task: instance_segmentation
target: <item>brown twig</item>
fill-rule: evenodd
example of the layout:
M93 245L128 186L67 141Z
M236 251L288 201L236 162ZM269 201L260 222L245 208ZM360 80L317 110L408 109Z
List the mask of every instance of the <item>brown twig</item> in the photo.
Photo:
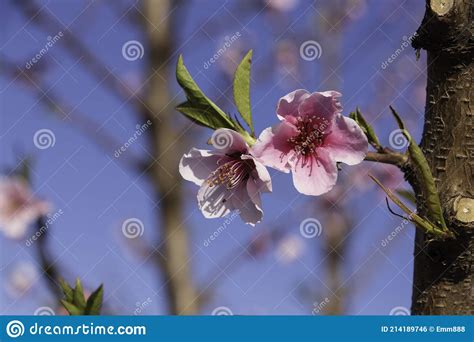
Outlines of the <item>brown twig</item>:
M64 46L66 52L73 56L75 59L80 60L81 64L89 71L91 75L104 84L112 93L118 97L120 101L131 102L136 109L140 109L144 105L144 101L140 99L139 95L135 93L125 85L125 83L112 73L110 69L96 57L92 51L77 37L72 32L53 16L38 6L34 0L23 0L13 2L26 17L45 31L49 33L53 33L62 32L64 36L57 42Z
M47 283L49 288L55 297L59 300L62 296L60 288L58 285L59 277L59 272L55 264L51 259L46 245L47 241L48 234L46 226L46 217L40 217L37 222L37 231L42 232L36 242L37 251L42 271Z
M40 79L31 74L28 74L18 67L11 61L4 57L0 56L0 64L2 64L4 72L8 74L10 78L14 80L20 77L29 85L31 90L45 107L51 109L56 113L64 120L78 128L82 133L91 139L95 144L106 152L110 153L121 146L122 144L113 137L101 131L102 127L98 123L81 113L79 114L68 105L61 100L51 90L46 93L43 89L47 89ZM128 152L118 159L128 167L135 171L142 172L146 163L139 158Z
M365 158L365 161L369 161L382 163L394 165L399 167L403 167L407 162L408 161L408 157L406 155L399 153L386 150L382 153L378 152L368 152Z

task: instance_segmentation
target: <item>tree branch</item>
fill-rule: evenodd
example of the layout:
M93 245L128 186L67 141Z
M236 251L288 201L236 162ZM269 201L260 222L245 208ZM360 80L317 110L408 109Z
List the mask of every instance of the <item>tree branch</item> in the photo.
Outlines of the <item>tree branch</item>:
M408 162L408 158L406 155L386 150L386 151L382 153L378 152L368 152L364 160L367 161L377 162L382 163L389 164L397 166L401 168L402 167Z
M145 0L143 4L143 14L147 19L144 24L148 41L149 74L150 74L146 95L146 105L143 114L154 123L149 131L150 135L151 150L155 161L151 166L150 175L155 193L156 199L160 204L160 233L165 261L158 264L162 269L165 280L164 287L167 293L170 314L189 315L197 314L199 310L191 272L188 239L188 234L183 217L183 211L182 180L178 171L179 159L183 152L183 146L180 140L182 136L178 132L174 119L175 111L170 105L169 72L166 64L171 61L173 41L170 34L175 16L171 0L162 0L158 3L153 0Z
M37 222L37 229L42 232L41 236L37 239L36 243L39 260L43 274L45 278L49 288L58 301L61 297L61 291L58 285L59 277L59 272L56 267L54 262L51 259L46 246L48 234L46 226L46 217L41 217Z
M124 82L111 72L112 71L93 54L81 40L72 33L66 25L66 27L53 16L39 7L34 0L20 0L13 2L28 19L37 24L40 28L49 33L63 32L63 37L57 42L65 46L65 51L81 62L84 67L89 71L91 75L104 84L120 101L125 102L131 101L136 110L141 113L140 108L144 106L144 102L139 95L135 93L126 86ZM67 32L62 31L67 30Z
M103 129L100 125L83 114L73 114L78 110L73 110L70 106L63 103L59 98L50 91L46 92L42 89L47 89L46 85L32 75L25 72L8 59L0 56L0 63L3 67L4 72L13 80L19 77L29 85L31 90L42 104L47 108L51 109L61 117L79 129L83 134L91 139L98 147L102 149L108 154L123 145L113 137L103 132L97 133ZM128 167L136 172L142 172L146 163L139 158L135 156L129 151L118 159Z

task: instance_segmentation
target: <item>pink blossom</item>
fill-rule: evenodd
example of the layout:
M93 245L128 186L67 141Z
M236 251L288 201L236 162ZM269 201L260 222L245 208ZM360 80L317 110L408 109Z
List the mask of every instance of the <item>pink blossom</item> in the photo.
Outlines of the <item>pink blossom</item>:
M249 147L240 134L232 130L223 128L215 131L212 137L211 141L216 149L211 151L192 148L189 153L185 154L180 161L179 171L183 178L200 186L197 197L200 210L206 218L212 218L223 217L233 210L238 210L242 220L250 225L254 225L262 220L263 214L260 196L260 192L271 192L272 188L270 175L263 164L250 154Z
M277 260L283 264L289 264L300 258L303 254L305 250L305 246L304 242L302 238L296 235L289 235L280 240L276 248L275 252Z
M25 295L34 285L38 278L38 274L37 269L35 265L28 261L21 261L17 262L11 266L11 271L8 272L8 277L5 283L5 289L9 296L14 297L21 297Z
M292 10L294 8L298 5L299 0L266 0L266 6L268 6L272 9L283 12Z
M29 186L23 178L17 177L4 177L0 179L0 230L9 238L19 239L24 236L30 224L49 212L50 208L49 204L46 202L34 197Z
M299 192L308 195L320 195L329 191L335 185L337 178L337 163L342 162L349 165L359 164L364 158L368 149L368 142L365 135L355 121L341 115L342 106L337 99L341 94L335 91L317 92L311 94L304 90L300 89L289 94L280 99L277 109L277 115L281 122L275 126L264 129L252 151L266 165L287 172L292 171L293 183Z

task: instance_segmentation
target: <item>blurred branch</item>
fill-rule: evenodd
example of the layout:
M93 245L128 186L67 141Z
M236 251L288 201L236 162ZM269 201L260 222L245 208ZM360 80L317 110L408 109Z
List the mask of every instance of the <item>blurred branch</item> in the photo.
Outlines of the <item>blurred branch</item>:
M144 101L135 93L128 88L123 81L113 74L111 70L95 56L93 52L89 50L87 46L66 27L55 17L44 10L37 5L34 0L18 0L13 2L24 16L29 20L38 25L40 28L49 33L54 33L63 32L63 36L58 42L64 46L66 51L82 64L90 73L94 77L100 82L107 86L107 88L123 102L127 102L132 101L135 109L139 109L144 105Z
M46 227L46 217L41 217L37 222L37 231L41 231L42 233L39 237L36 242L37 250L42 271L49 288L54 296L59 301L62 296L60 288L58 284L59 280L59 273L55 265L55 262L52 261L48 252L47 245L48 230L43 228Z
M130 249L132 253L139 257L143 260L147 261L149 260L160 265L160 268L164 267L166 260L160 248L154 248L146 239L141 237L138 237L133 239L126 239L127 245Z
M164 286L167 293L170 314L183 314L190 315L198 313L198 304L196 300L196 292L192 282L188 240L188 233L184 224L183 214L182 181L178 171L179 160L184 151L181 141L182 135L176 130L175 113L169 92L169 70L175 66L170 64L172 55L172 25L176 15L170 0L163 0L158 3L153 0L144 0L143 5L143 14L146 19L144 25L148 39L149 74L147 92L146 105L143 109L145 117L149 118L153 123L150 133L152 154L154 159L151 169L150 175L156 193L155 197L160 206L161 211L159 216L161 244L165 261L157 263L162 269L165 280Z
M339 315L344 314L347 300L347 290L342 282L347 253L347 239L350 235L351 226L349 217L342 206L336 201L331 201L324 197L323 201L318 203L323 211L327 213L327 218L325 223L323 252L325 256L327 290L327 305L322 310L325 315ZM315 27L319 33L321 43L324 47L321 63L321 75L320 86L324 89L341 89L341 78L338 73L342 58L342 50L343 34L346 23L345 17L348 4L348 0L334 0L320 3L322 20L317 20ZM365 160L374 157L370 151Z
M41 10L33 0L21 0L14 3L26 17L47 32L63 32L64 36L60 41L70 55L79 60L88 71L122 101L132 100L136 111L153 122L152 128L149 132L153 161L149 166L151 179L155 188L157 202L160 206L160 233L164 258L154 258L164 275L165 281L164 286L168 295L170 314L195 314L198 310L195 301L195 294L190 275L187 236L187 232L183 226L182 209L181 181L177 168L181 151L180 137L175 128L172 116L175 112L169 95L167 67L166 63L170 62L172 55L170 32L171 22L174 16L171 11L171 2L167 0L159 1L144 1L143 12L136 9L144 18L144 24L148 39L149 63L147 95L144 100L129 90L87 47L60 22L46 11ZM29 77L29 81L39 89L38 96L46 105L51 106L65 117L69 117L64 108L57 105L58 99L44 93L36 82ZM119 145L113 144L102 136L101 145ZM90 126L88 122L83 123L82 128ZM142 162L138 163L142 167Z
M330 201L324 201L325 208L323 210L329 212L324 232L325 239L324 252L326 256L327 276L327 286L329 290L327 305L323 310L326 315L339 315L344 314L346 306L348 288L342 280L345 263L345 256L347 256L347 247L351 229L351 222L345 209L337 203L335 204Z
M136 7L136 3L134 3L126 9L124 4L120 1L116 0L110 0L106 3L108 9L114 14L121 19L124 18L132 25L141 25L139 12Z
M79 129L84 135L88 137L99 147L108 153L122 145L111 136L99 131L103 128L94 121L88 118L83 114L73 114L76 110L65 104L55 94L50 91L46 92L42 89L47 89L46 85L32 74L28 74L17 66L16 64L0 55L0 62L3 72L9 76L13 80L20 79L25 81L29 85L31 90L42 104L47 108L52 110L65 120L69 122ZM142 172L144 168L145 162L133 155L129 151L118 159L135 171Z

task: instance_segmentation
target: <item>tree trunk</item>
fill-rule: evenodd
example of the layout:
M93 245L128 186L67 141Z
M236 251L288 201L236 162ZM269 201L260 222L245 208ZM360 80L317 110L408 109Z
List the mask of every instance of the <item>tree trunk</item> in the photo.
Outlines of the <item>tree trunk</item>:
M415 239L415 258L412 305L412 313L419 315L463 315L474 314L474 161L474 118L472 98L473 92L473 56L474 48L473 35L474 3L470 0L427 0L425 16L413 42L413 48L426 50L428 59L427 91L424 128L421 146L425 154L436 182L448 227L457 234L456 239L445 241L430 241L430 237L418 230ZM418 198L418 211L422 214L425 210L422 198ZM418 185L412 184L416 190Z
M325 252L327 256L325 264L326 270L326 282L329 289L327 296L327 304L323 311L324 315L340 315L344 314L345 304L345 290L343 286L344 259L347 245L346 240L349 226L346 220L337 219L344 216L344 209L334 204L330 201L327 204L325 200L324 205L328 205L330 210L336 211L330 215L325 225L329 228L324 230L324 244ZM341 61L343 25L341 22L348 5L345 1L338 1L324 2L320 3L320 11L326 20L321 20L317 15L317 32L321 32L320 43L324 46L324 50L321 56L321 66L320 88L329 90L336 89L341 89L340 78L336 71ZM338 23L335 27L331 24Z
M182 146L176 124L176 120L173 120L174 111L173 102L169 94L169 65L173 65L172 53L171 18L171 0L145 0L144 5L144 11L148 41L148 52L150 69L148 75L147 99L144 108L147 117L152 121L151 132L151 140L153 159L150 171L152 180L156 191L156 205L160 207L161 245L164 257L159 260L165 279L163 287L166 291L170 314L189 315L198 314L198 304L190 273L190 259L188 251L188 235L184 224L181 185L181 180L178 170L179 160L182 154Z

